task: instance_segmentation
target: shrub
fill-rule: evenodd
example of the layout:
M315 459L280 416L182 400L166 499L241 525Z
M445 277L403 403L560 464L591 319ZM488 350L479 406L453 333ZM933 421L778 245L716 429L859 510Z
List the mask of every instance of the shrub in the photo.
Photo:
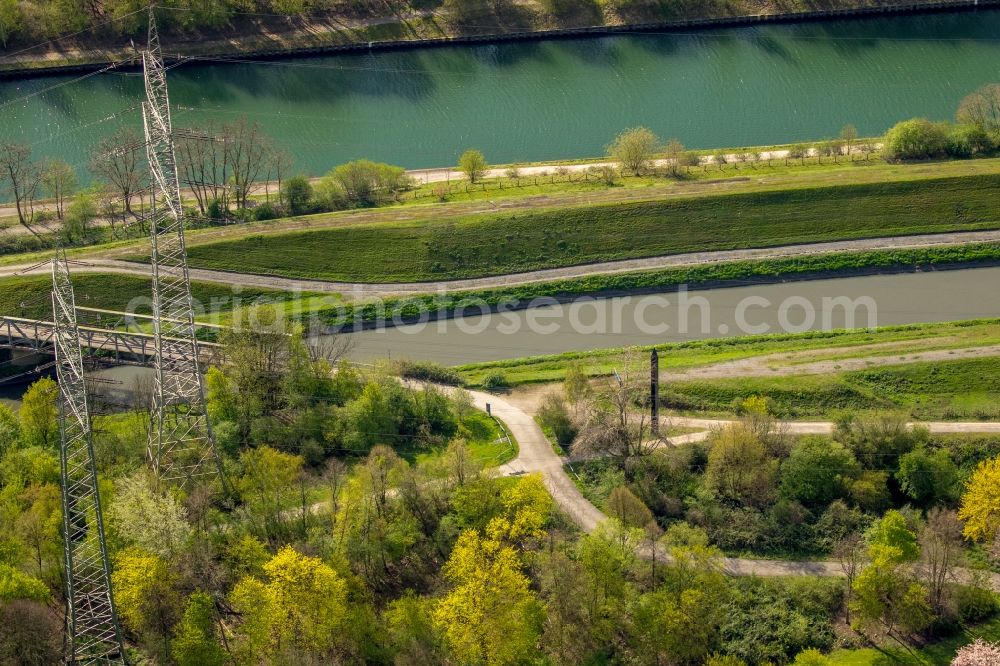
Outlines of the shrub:
M52 664L61 663L62 629L55 614L43 603L25 600L17 600L0 605L0 664Z
M810 548L813 533L810 525L813 521L813 516L811 512L798 502L781 499L767 513L765 527L767 537L773 550L781 552L804 551Z
M745 578L736 580L738 594L733 595L722 629L723 647L726 653L738 656L750 663L774 662L785 663L795 655L807 649L828 650L834 646L835 635L831 618L843 603L844 582L836 580L806 577L788 580Z
M360 396L348 403L343 413L346 423L344 443L348 448L358 451L367 451L377 444L384 442L412 443L416 446L448 440L457 432L458 423L450 403L442 393L432 386L418 392L408 389L399 383L390 381L368 383L363 389Z
M887 159L909 160L939 157L945 154L948 143L946 132L943 126L922 118L914 118L897 124L887 132L884 142L884 154Z
M857 478L849 481L848 492L851 501L862 511L873 513L881 512L891 504L891 497L887 486L888 474L884 472L872 471L865 471Z
M206 216L213 220L223 220L226 216L226 209L221 200L217 198L214 198L210 200L206 209Z
M716 654L709 656L705 662L705 666L747 666L747 663L743 660L737 657L730 655L725 655Z
M486 390L493 390L505 388L510 386L508 378L501 372L491 372L485 376L481 382L481 386Z
M417 380L457 386L461 386L463 382L461 375L452 369L433 362L415 362L404 360L399 360L397 366L397 370L401 377Z
M564 400L556 393L552 392L546 395L538 413L539 419L542 425L551 429L559 446L568 447L576 437L577 430L571 419Z
M965 124L951 127L948 133L948 141L947 150L950 155L962 158L969 158L989 153L995 148L989 136L983 129L977 126Z
M459 170L465 174L471 183L475 183L482 179L485 174L488 165L482 151L471 149L464 152L459 159L458 166Z
M821 552L830 552L835 548L836 544L851 534L862 531L867 527L868 518L857 509L849 507L846 503L840 500L836 500L829 505L813 526L813 539L814 549Z
M891 413L878 413L869 415L848 414L837 420L834 435L835 440L842 443L854 453L856 458L868 469L879 470L890 467L898 470L898 457L910 452L929 439L929 433L923 428L909 428L904 416Z
M403 168L383 163L378 163L367 160L357 160L338 166L329 172L321 181L321 190L332 207L337 207L341 195L352 205L361 206L372 206L397 197L399 193L409 188L411 183Z
M991 590L975 585L956 585L953 590L953 597L956 610L962 622L969 623L981 622L995 615L998 610L998 604L996 596Z
M312 187L308 179L303 175L296 175L286 180L282 185L281 197L287 206L291 215L299 215L308 212L309 205L312 198Z
M958 472L947 450L941 449L931 452L925 447L920 447L901 457L899 463L900 470L895 474L904 493L918 504L925 506L944 501L955 500L958 490Z
M619 135L607 148L607 155L617 162L623 172L639 175L647 169L654 153L658 150L660 140L652 131L644 127L638 127L627 130Z
M720 498L736 505L748 504L757 508L763 508L773 501L776 488L777 461L770 457L763 442L749 429L741 424L729 426L712 434L709 441L710 445L708 462L705 477L706 486L715 490Z
M7 602L12 600L23 599L41 602L48 601L50 594L48 589L42 581L20 571L12 566L0 563L0 602Z
M799 442L792 450L790 457L782 463L780 489L783 497L799 501L808 506L825 506L835 499L843 497L846 491L846 481L854 475L858 465L852 453L839 443L830 441L822 437L808 437Z
M700 166L702 162L701 156L697 153L692 151L689 151L682 154L680 158L680 164L684 166L695 167Z
M601 179L606 185L611 186L615 184L617 179L617 172L611 165L603 165L601 166L592 166L588 168L588 173L592 174Z
M793 666L829 666L833 663L817 649L808 649L798 654L793 662Z
M274 219L281 217L283 213L278 206L270 202L262 202L252 209L252 215L254 220L263 221Z

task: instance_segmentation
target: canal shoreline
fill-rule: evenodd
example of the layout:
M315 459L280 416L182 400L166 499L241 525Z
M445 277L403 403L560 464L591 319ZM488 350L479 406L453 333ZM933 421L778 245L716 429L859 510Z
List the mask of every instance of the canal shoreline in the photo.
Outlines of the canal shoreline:
M820 10L677 20L637 24L604 25L502 33L495 33L395 40L379 40L316 45L292 45L275 48L236 48L163 54L168 64L177 64L201 58L228 59L251 57L274 60L306 56L417 49L452 46L567 39L656 32L668 30L680 33L709 28L734 28L770 24L797 23L880 17L895 15L964 12L1000 7L1000 0L930 0L926 1L895 2L875 7L865 6ZM40 76L96 72L102 70L127 70L140 67L132 48L123 47L114 52L100 51L75 63L63 60L31 61L6 62L0 53L0 80Z

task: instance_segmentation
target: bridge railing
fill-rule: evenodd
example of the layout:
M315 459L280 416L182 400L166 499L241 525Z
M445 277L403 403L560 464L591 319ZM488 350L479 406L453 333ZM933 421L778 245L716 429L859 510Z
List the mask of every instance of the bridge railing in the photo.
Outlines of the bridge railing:
M89 350L96 356L110 355L119 363L151 364L155 349L155 337L150 333L85 326L79 326L81 346ZM30 351L40 354L54 354L53 340L55 323L48 321L0 315L0 348ZM221 354L221 345L209 342L199 342L198 347L201 362L210 364L219 361Z

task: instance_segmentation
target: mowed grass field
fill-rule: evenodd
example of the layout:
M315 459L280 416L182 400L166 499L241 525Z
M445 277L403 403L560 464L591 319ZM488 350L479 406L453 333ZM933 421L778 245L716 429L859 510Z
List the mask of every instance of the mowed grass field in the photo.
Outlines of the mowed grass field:
M434 221L348 226L312 231L262 235L189 247L189 261L196 267L334 281L381 282L425 281L497 275L596 262L690 252L761 247L857 238L1000 228L1000 213L992 193L1000 184L1000 174L967 177L841 186L525 211L512 214L489 214Z

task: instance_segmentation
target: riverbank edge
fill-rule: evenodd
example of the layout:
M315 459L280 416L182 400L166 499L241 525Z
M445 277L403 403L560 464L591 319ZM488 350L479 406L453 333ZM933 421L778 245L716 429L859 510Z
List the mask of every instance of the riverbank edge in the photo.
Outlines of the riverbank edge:
M164 55L168 64L184 62L188 57L250 57L278 59L312 55L398 50L459 45L579 38L669 30L681 32L707 28L729 28L778 23L790 23L911 14L974 11L981 8L1000 7L1000 0L932 0L925 2L898 2L875 7L861 6L833 9L674 20L639 24L602 25L505 33L501 32L426 38L359 41L319 45L240 49L236 44L234 48ZM108 60L105 51L93 58L77 62L41 61L10 64L0 61L0 80L19 77L91 72L109 67L128 68L138 65L121 63L135 57L131 48L121 47L118 52L124 57L116 61Z
M1000 266L1000 243L976 243L943 247L839 252L808 256L737 261L695 266L592 276L489 289L461 291L450 294L416 294L357 303L342 303L334 308L321 308L311 313L320 320L324 334L366 331L453 319L468 315L519 311L547 304L564 304L581 297L597 299L645 295L683 288L691 292L792 282L807 282L816 280L957 270Z
M465 387L475 387L480 385L471 378L478 374L497 371L514 370L528 366L553 363L563 364L619 355L631 350L643 353L657 350L661 355L673 351L723 348L732 345L751 345L770 342L789 342L797 340L829 340L832 344L818 349L851 348L838 345L838 338L867 332L875 336L885 336L900 332L922 331L935 328L961 328L1000 324L1000 318L978 318L941 322L928 322L879 326L872 328L817 330L794 333L770 333L750 335L740 335L648 344L569 351L549 354L457 364L447 367L462 376ZM551 378L527 379L508 378L507 390L533 385L554 383ZM612 376L612 371L595 371L591 368L586 371L590 378ZM750 354L748 359L777 352L766 351L759 354ZM874 339L870 344L879 344Z

